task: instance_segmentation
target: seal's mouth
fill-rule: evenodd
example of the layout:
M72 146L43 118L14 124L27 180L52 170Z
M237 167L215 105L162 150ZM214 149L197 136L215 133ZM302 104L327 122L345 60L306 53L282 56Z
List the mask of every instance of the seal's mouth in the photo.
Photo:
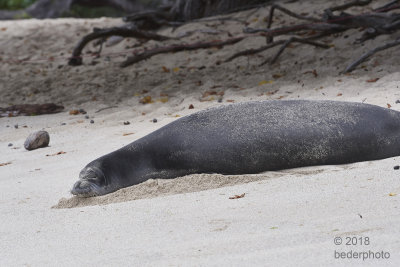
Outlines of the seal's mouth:
M73 186L71 190L71 194L81 197L89 197L103 195L107 193L106 187L106 180L104 175L102 171L95 167L87 167L82 170L80 174L80 178Z

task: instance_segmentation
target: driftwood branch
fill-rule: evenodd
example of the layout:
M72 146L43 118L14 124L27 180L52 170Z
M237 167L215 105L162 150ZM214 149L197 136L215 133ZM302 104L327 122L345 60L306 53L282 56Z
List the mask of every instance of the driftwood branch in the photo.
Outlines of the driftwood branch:
M225 62L229 62L238 57L251 55L262 52L279 45L283 45L282 46L277 53L270 62L270 64L272 64L276 62L277 58L281 55L284 50L290 43L295 42L307 44L322 48L330 48L330 46L325 44L312 41L311 38L303 39L295 37L291 37L290 39L286 40L279 40L268 44L259 48L255 49L251 49L243 51L241 51L235 54L228 58ZM264 61L264 62L259 65L264 65L269 61Z
M272 29L256 29L248 27L243 30L246 33L263 33L264 36L269 37L273 37L287 34L291 34L297 32L306 30L315 31L341 31L349 29L348 25L343 25L327 23L319 23L315 24L301 24L290 26L286 26L278 28Z
M82 59L81 55L82 51L86 44L93 40L107 37L116 35L117 36L128 37L132 37L140 39L163 41L171 38L164 36L149 32L143 31L137 29L126 27L112 27L114 28L102 29L95 29L92 33L87 35L80 40L76 46L73 51L72 56L69 60L68 64L73 66L82 65Z
M373 1L371 0L353 0L353 1L346 3L342 5L334 6L325 10L324 12L326 13L327 12L331 13L335 11L340 11L345 10L351 7L356 6L364 6L369 4Z
M156 48L149 50L143 52L130 57L119 66L126 67L133 64L147 59L155 55L159 54L175 52L192 50L203 49L214 47L221 47L228 45L232 45L244 39L249 36L241 36L222 41L218 41L220 40L208 42L199 42L191 44L180 44L162 47Z

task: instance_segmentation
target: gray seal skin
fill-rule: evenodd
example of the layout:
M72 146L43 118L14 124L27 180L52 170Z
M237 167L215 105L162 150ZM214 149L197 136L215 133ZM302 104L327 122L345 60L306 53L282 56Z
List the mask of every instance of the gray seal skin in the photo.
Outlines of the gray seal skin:
M151 178L171 178L196 173L245 174L315 165L340 164L381 159L400 155L400 112L367 104L331 101L281 100L277 101L250 102L234 104L204 110L179 119L134 142L89 163L81 172L78 180L74 185L71 193L82 197L102 195L133 185L138 184Z

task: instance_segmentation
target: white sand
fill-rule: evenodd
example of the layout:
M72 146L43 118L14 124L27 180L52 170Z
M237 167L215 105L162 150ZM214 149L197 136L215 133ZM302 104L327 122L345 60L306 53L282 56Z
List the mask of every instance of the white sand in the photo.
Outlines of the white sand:
M78 200L70 195L69 191L82 168L93 159L129 143L182 116L212 106L221 105L215 96L201 97L205 91L224 91L223 104L228 104L227 100L241 101L275 99L324 99L363 102L400 110L400 105L394 102L400 98L400 68L397 49L384 51L365 63L350 76L338 74L348 63L364 52L397 36L382 36L361 46L351 44L360 33L349 32L350 38L329 38L336 47L326 50L300 45L287 49L275 65L258 67L259 63L271 56L273 51L219 65L214 64L243 49L261 46L265 39L254 38L223 49L211 49L156 56L149 60L124 69L117 68L123 57L101 57L96 65L90 65L92 58L86 58L83 66L69 67L61 57L67 57L79 38L93 27L118 25L121 21L113 19L83 20L62 19L54 20L0 21L0 107L12 104L54 102L66 106L65 113L32 117L0 118L0 163L11 163L0 167L0 211L2 218L0 225L0 266L167 266L208 265L219 266L280 266L371 265L400 266L400 202L400 172L392 167L400 164L400 157L377 161L335 166L318 166L252 175L225 176L221 175L192 175L172 180L154 180L101 197ZM243 26L237 22L227 22L223 25L217 22L187 24L172 33L170 29L163 29L158 33L174 35L196 29L216 28L239 34ZM24 139L32 132L43 128L50 133L50 147L28 152L23 147ZM390 259L335 259L334 252L390 252ZM234 15L250 22L250 26L263 26L262 18L267 14L267 8ZM370 245L334 245L334 237L370 238ZM325 7L310 1L286 5L293 9L300 4L303 10L321 10ZM125 46L135 44L133 39L103 50L104 54L123 51ZM82 115L69 115L68 111L75 108L84 108L96 123L92 124ZM227 38L226 33L219 36L198 33L183 40L193 42L198 37L209 39ZM151 95L155 103L143 105L138 102L145 95ZM4 62L9 59L28 59L34 62L20 64ZM55 56L55 62L36 61ZM228 197L244 194L244 198L232 199ZM96 113L99 108L118 106ZM306 72L316 69L318 77ZM272 74L282 74L282 78L273 78ZM162 66L169 68L171 72L164 72ZM274 82L259 85L262 80ZM366 82L374 78L381 78L375 82ZM130 121L131 125L123 125L123 121ZM162 102L166 93L169 101ZM148 48L158 43L149 42ZM280 14L282 20L291 21ZM187 109L191 103L195 109ZM158 123L150 122L157 117ZM53 155L61 151L66 154Z

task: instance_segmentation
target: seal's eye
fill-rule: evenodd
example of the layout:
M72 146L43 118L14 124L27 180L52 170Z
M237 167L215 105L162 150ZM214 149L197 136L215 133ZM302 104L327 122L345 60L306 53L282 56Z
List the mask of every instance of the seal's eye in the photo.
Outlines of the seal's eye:
M107 182L106 178L103 173L99 168L92 166L91 166L83 169L80 173L80 179L86 180L96 184L99 186L103 186L107 184Z
M85 176L88 178L97 178L96 172L92 169L90 168L86 170Z
M80 172L79 177L82 178L96 178L96 174L93 169L89 168L85 168Z

